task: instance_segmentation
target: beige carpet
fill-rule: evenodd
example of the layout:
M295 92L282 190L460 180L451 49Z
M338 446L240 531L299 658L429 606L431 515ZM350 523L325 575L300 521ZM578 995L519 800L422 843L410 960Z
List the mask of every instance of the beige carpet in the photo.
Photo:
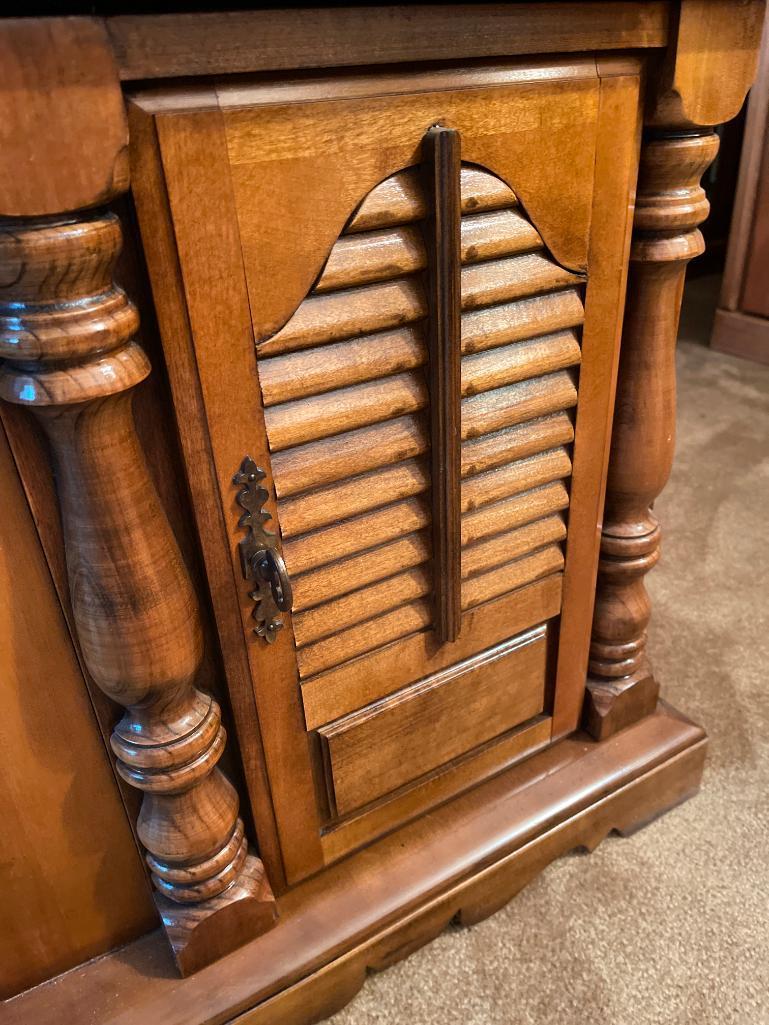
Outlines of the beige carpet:
M708 334L708 308L718 284L708 277L692 283L679 352L679 417L677 461L671 482L656 508L666 530L663 561L648 580L656 611L650 648L665 697L706 726L712 741L702 794L629 839L609 837L592 855L574 854L555 863L501 912L472 929L451 929L403 963L370 978L360 995L332 1021L337 1025L659 1025L756 1025L769 1023L769 409L769 369L713 353L696 342Z

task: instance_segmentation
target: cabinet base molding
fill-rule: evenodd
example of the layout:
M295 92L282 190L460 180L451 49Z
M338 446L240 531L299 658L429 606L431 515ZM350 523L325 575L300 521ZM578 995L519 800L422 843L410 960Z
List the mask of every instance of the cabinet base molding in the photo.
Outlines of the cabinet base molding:
M160 931L24 994L7 1005L5 1025L56 1025L67 1018L125 1025L154 1021L169 1025L268 1025L308 1025L338 1011L358 992L368 971L387 968L439 934L453 919L471 925L500 909L555 858L577 848L592 851L611 831L625 836L694 794L699 787L707 744L704 731L661 702L652 714L601 742L576 733L280 896L278 921L268 932L189 978L179 979Z

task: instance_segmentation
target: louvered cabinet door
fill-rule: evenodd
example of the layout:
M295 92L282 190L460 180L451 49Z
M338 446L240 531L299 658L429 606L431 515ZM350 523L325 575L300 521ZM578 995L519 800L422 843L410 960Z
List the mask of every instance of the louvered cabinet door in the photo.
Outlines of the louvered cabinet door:
M268 786L282 866L290 883L576 728L584 683L602 487L634 181L638 117L638 68L624 58L597 68L592 61L265 85L223 87L194 113L140 108L144 131L150 122L156 172L166 180L169 234L179 267L178 317L186 319L187 349L166 345L177 407L188 404L186 453L210 449L215 477L207 484L188 466L198 518L217 520L225 534L201 533L226 662L242 742L264 768L247 775L255 806ZM260 739L250 748L249 687ZM197 379L195 409L185 388ZM241 614L233 624L233 586Z

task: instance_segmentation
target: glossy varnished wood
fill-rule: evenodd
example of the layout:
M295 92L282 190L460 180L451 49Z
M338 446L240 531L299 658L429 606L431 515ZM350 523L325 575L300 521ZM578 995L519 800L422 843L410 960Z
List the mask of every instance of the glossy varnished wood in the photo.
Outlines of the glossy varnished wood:
M616 376L632 222L632 209L641 127L643 96L637 76L637 62L602 59L598 65L601 81L599 135L596 153L594 207L579 372L580 404L578 409L573 452L574 471L570 486L569 532L567 542L553 725L554 739L572 731L579 723L583 704L592 615L592 604Z
M672 464L675 432L675 346L686 264L705 249L698 225L708 215L708 202L699 180L718 152L718 137L709 126L736 115L754 73L764 6L752 0L736 10L726 3L707 5L698 0L681 0L677 34L660 75L651 83L645 116L648 126L641 152L638 189L606 500L584 721L593 736L604 738L652 712L659 692L646 655L647 628L652 610L643 577L660 558L660 528L651 506L667 481Z
M232 476L248 451L272 478L262 410L254 389L234 389L220 367L227 365L237 380L256 382L256 361L224 148L222 121L205 114L184 122L174 118L153 120L137 104L130 110L132 130L144 140L134 155L141 182L135 190L145 217L141 223L161 330L172 341L167 349L169 372L186 460L203 469L188 475L197 519L206 526L201 535L207 571L216 583L211 591L234 710L247 755L246 768L249 778L261 781L254 789L255 815L266 840L269 870L279 881L316 870L322 865L318 815L299 698L290 618L272 646L252 643L250 586L241 576L237 547L241 534ZM222 231L213 232L184 201L195 196L210 210L216 206ZM163 162L174 183L167 196L160 161L159 133L163 135ZM195 415L180 414L193 395L196 399ZM228 410L226 416L207 417L206 406ZM218 158L199 160L200 145ZM214 292L209 268L220 267ZM228 331L222 332L221 311L226 311ZM276 514L272 492L266 508ZM173 227L169 203L177 207Z
M7 157L0 162L0 190L3 216L29 216L53 214L106 202L129 187L128 150L121 93L117 85L117 68L104 25L92 18L5 19L0 37L0 60L2 64L2 87L0 93L0 142ZM71 54L76 54L75 63L68 63Z
M706 747L702 730L662 707L656 713L616 737L598 744L580 734L561 742L383 840L293 890L280 900L280 924L256 941L197 976L182 981L172 976L167 953L152 935L114 958L102 959L51 987L40 987L9 1007L8 1025L53 1025L67 1016L88 1014L105 1024L137 1025L150 1019L168 1025L220 1025L234 1018L246 1025L305 1025L340 1008L362 986L367 968L383 968L437 935L458 915L470 924L499 908L557 856L580 846L591 849L611 831L629 832L697 791ZM140 990L134 986L137 973L144 979Z
M413 60L446 60L517 53L532 54L663 46L668 38L668 8L664 2L652 1L625 3L609 11L603 3L541 3L460 5L438 11L423 4L412 7L406 19L398 8L323 10L261 12L251 11L193 15L121 16L106 20L123 80L202 74L222 74L268 70L390 63Z
M642 152L620 370L602 538L597 598L593 628L585 722L595 737L604 737L654 710L659 688L650 670L646 653L646 631L652 611L643 578L659 559L660 529L651 506L667 481L673 460L675 415L675 370L674 355L683 282L688 261L705 248L697 225L707 216L708 204L698 180L717 152L718 137L707 130L700 134L654 134L648 138Z
M103 210L71 212L58 192L47 193L30 177L27 207L52 216L4 218L0 232L0 353L5 361L0 372L0 397L33 412L46 433L54 458L73 615L83 659L95 683L125 710L110 739L121 777L144 794L136 828L157 890L156 900L181 972L192 971L273 923L274 903L260 860L249 850L234 788L218 767L226 739L218 703L194 686L203 656L200 616L191 581L149 475L131 415L132 390L150 373L147 357L134 338L138 324L137 310L113 279L122 239L119 217ZM10 23L0 31L6 49L36 41L43 70L35 82L37 104L54 103L49 115L56 122L61 103L77 126L82 96L57 87L64 67L85 57L77 33L56 34L47 23ZM87 90L110 122L107 136L119 167L128 135L109 52L93 53ZM103 155L80 168L81 201L94 205L123 191L126 177L103 181ZM216 916L218 929L210 931L210 916ZM98 33L89 42L98 50Z
M460 282L461 260L460 242L461 220L460 180L461 136L456 130L434 125L426 134L422 143L422 157L429 212L426 225L427 245L432 257L429 263L428 338L429 364L432 538L435 614L435 629L439 640L454 641L459 634L461 613L460 556L461 513L459 500L460 464L460 334L461 300Z
M0 796L3 927L0 931L0 999L4 999L156 928L157 919L146 874L132 835L45 558L4 433L0 427L0 486L3 514L0 523L0 771L4 782Z
M137 315L123 293L112 284L111 273L120 245L120 228L115 215L97 215L55 223L6 222L0 247L0 264L22 269L6 293L16 304L14 317L3 319L3 356L12 356L0 376L0 395L35 411L46 432L55 456L74 617L85 662L99 687L128 709L111 738L121 776L145 793L137 831L148 852L148 864L161 894L157 900L166 919L179 921L175 934L180 968L192 971L217 944L195 948L193 923L185 923L183 907L217 897L241 871L248 856L235 790L216 766L226 741L217 703L192 687L202 658L202 635L191 585L146 470L131 418L130 391L150 371L145 355L132 339ZM260 916L263 887L252 894ZM22 337L12 328L20 320ZM28 305L29 317L17 313Z
M750 81L762 2L649 1L267 11L71 21L51 54L51 24L39 29L30 76L21 75L20 44L7 46L11 139L0 160L29 204L5 232L4 265L20 251L24 270L10 279L29 328L3 371L12 399L36 402L57 456L76 616L89 669L153 741L148 751L117 732L120 772L149 792L140 823L155 876L188 910L165 915L166 932L179 949L194 930L187 968L232 951L196 977L180 980L158 935L19 998L11 1008L13 1025L83 1019L193 1025L309 1023L343 1006L371 969L383 968L438 933L453 917L471 923L496 909L558 853L643 823L697 789L704 751L703 732L660 705L644 659L646 608L642 577L656 557L658 533L649 509L670 468L673 384L670 363L684 263L697 249L696 223L704 211L698 179L715 146L709 127L734 114ZM98 205L126 188L119 75L130 82L133 184L254 826L229 828L238 808L216 765L224 739L215 703L204 692L198 602L143 464L130 412L130 394L148 367L135 338L136 314L112 281L121 225ZM459 171L459 431L452 434L461 616L455 641L435 632L435 450L431 383L429 192L419 171L423 133L438 122L461 131L464 166ZM266 472L269 512L295 586L296 604L272 647L252 636L250 584L241 577L233 474L248 451ZM628 261L631 265L585 722L601 742L576 733L584 692L618 343ZM79 162L69 181L24 163L36 133L57 161ZM279 924L234 950L273 914L261 860L244 849L257 838L278 898ZM82 67L90 114L76 122L84 97L60 69ZM634 194L643 110L647 124L637 202ZM536 659L508 677L505 667L525 650Z
M539 714L543 710L545 682L545 628L541 628L476 656L319 729L323 744L329 791L337 813L342 815L402 786Z
M560 551L550 549L542 563L542 552L534 556L539 565L532 566L521 560L511 563L512 570L504 568L498 599L475 612L471 609L463 618L463 630L453 644L439 644L430 630L403 639L398 646L398 658L393 660L391 648L379 647L365 661L365 672L354 662L333 667L302 682L302 694L307 728L316 727L378 700L409 682L447 667L524 630L533 623L540 623L556 615L560 606L562 583L556 571L563 565ZM512 588L516 593L504 594Z
M424 273L439 248L425 219L437 193L411 164L423 161L421 111L440 121L449 87L469 90L445 109L468 126L468 159L490 154L504 168L510 158L477 122L488 94L496 133L530 117L517 86L531 86L541 107L558 111L562 150L556 157L568 175L569 218L554 218L544 201L548 153L519 145L525 194L546 225L552 245L579 267L583 262L598 79L590 62L578 61L550 71L543 62L530 69L512 66L420 73L414 80L389 72L371 81L362 76L292 85L220 84L214 97L200 88L188 96L138 92L134 103L136 129L157 149L141 156L143 176L154 175L158 158L170 201L163 233L173 230L190 324L225 521L231 504L228 467L239 446L253 454L274 484L279 528L294 592L294 618L268 652L245 635L261 717L270 714L262 739L284 865L291 882L318 868L326 855L319 841L328 818L317 737L306 732L381 698L434 670L436 594L446 577L432 562L437 540L433 462L442 436L430 417L454 406L460 430L442 430L459 460L449 496L458 521L454 549L465 548L455 588L464 626L461 648L466 658L556 613L563 558L565 486L540 495L539 489L568 477L577 389L584 272L560 266L507 182L473 164L455 170L453 273L458 280L454 361L463 363L455 404L432 400L436 387L424 380L431 367L429 284ZM139 187L139 213L153 207L143 227L156 275L157 199ZM239 267L243 266L262 392L254 391ZM396 140L405 167L386 177L397 151L378 134L386 110L399 126ZM519 592L507 622L473 612L510 592ZM342 171L336 163L352 141L332 127L353 111L361 129ZM216 237L198 217L215 196L226 227ZM280 211L307 236L293 260L294 233L273 234ZM212 262L231 269L214 293L206 283ZM191 487L202 509L211 504L190 464ZM239 365L242 387L233 391L220 368ZM298 115L309 132L289 163ZM309 221L295 207L319 191ZM298 727L293 701L301 693L305 727ZM182 417L182 432L193 431L198 413ZM511 730L511 718L500 712L499 737ZM188 329L177 320L167 331L176 339ZM304 298L296 285L310 271ZM272 268L267 279L258 272L266 259ZM347 222L332 219L346 204ZM556 154L550 130L541 137ZM224 309L231 329L221 332ZM500 746L500 768L510 759ZM156 287L161 309L168 298Z

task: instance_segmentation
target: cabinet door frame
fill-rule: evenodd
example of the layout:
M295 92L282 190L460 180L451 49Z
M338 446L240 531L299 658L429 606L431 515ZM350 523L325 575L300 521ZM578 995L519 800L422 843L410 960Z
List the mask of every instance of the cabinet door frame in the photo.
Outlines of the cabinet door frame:
M136 199L201 543L220 637L251 807L271 878L292 884L367 839L351 829L349 842L324 838L324 796L313 765L318 763L317 739L306 732L289 619L274 645L251 643L251 601L241 579L237 553L239 511L231 478L247 451L270 474L270 462L260 401L253 330L220 95L214 89L138 94L129 105ZM579 515L570 517L561 621L573 624L560 638L552 736L561 736L577 727L584 687L606 463L640 132L639 61L612 57L599 64L587 62L598 85L597 143L587 292L591 342L584 354L579 380L586 397L577 417L572 502ZM479 69L458 68L455 87L464 88ZM187 198L185 224L173 205L172 191ZM399 76L402 91L413 88L419 73ZM312 83L285 85L285 91L320 88ZM275 520L278 513L271 493L267 507ZM539 64L551 73L558 60ZM376 92L378 79L372 74L369 92Z

